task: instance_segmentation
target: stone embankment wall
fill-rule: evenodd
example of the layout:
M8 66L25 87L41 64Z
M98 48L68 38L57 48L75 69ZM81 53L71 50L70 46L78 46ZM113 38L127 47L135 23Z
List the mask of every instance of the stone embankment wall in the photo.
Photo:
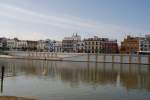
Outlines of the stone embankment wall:
M42 52L28 52L16 51L12 52L12 51L10 52L9 50L8 54L17 58L21 58L34 59L38 59L55 60L72 61L84 61L95 62L99 62L116 63L126 63L131 64L129 63L134 64L150 64L150 56L148 55L144 55L128 54L94 54L90 53L92 54L84 53L58 53Z

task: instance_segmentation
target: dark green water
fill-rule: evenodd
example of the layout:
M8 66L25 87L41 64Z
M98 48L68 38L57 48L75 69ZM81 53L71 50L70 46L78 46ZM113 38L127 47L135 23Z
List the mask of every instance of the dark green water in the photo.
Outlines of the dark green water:
M30 60L8 60L0 59L0 68L3 64L5 68L5 74L4 79L3 86L1 86L1 95L21 96L37 98L41 100L150 100L150 66L146 65L139 65L135 64L131 65L127 64L122 64L102 63L98 63L76 62L66 62L52 61Z

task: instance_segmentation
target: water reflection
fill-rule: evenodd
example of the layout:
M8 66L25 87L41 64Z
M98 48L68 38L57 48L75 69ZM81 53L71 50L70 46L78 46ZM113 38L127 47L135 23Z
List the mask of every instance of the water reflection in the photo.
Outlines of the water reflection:
M78 85L82 84L87 85L91 85L95 87L99 85L105 85L109 84L114 86L119 87L121 86L126 88L127 89L144 89L150 91L150 66L148 65L143 65L131 64L133 65L126 64L122 64L102 63L91 63L71 62L66 62L52 61L24 60L17 60L13 59L15 60L0 60L2 67L2 63L5 67L5 78L10 77L14 77L22 75L31 76L35 76L39 78L46 79L50 78L60 80L65 83L69 83L71 87L78 87Z

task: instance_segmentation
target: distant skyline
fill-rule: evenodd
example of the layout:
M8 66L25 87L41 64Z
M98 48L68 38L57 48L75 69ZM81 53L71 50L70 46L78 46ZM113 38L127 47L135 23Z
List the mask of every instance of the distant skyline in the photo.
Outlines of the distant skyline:
M17 37L20 39L38 40L43 39L62 40L66 36L70 36L74 33L77 33L83 37L90 37L96 35L100 37L105 37L113 39L117 39L119 41L123 39L127 35L139 36L150 33L150 19L149 21L150 15L150 0L0 0L0 37L5 37L10 38Z

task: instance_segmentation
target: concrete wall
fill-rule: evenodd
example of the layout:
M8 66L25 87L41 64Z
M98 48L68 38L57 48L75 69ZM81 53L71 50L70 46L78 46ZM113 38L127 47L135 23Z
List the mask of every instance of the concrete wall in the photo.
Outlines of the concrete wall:
M86 61L99 62L103 62L118 63L126 63L131 64L129 63L134 64L150 64L150 57L145 55L129 55L113 54L97 54L99 55L93 54L83 54L81 57L80 55L78 56L71 57L71 59L69 58L65 59L67 58L63 58L63 60L79 61Z
M44 59L50 59L54 58L59 59L66 61L85 61L98 62L102 62L119 63L127 63L144 64L150 64L150 56L142 55L136 55L120 54L95 54L79 53L59 53L43 52L23 52L19 51L15 52L9 51L10 52L6 52L13 56L25 58L29 58Z

